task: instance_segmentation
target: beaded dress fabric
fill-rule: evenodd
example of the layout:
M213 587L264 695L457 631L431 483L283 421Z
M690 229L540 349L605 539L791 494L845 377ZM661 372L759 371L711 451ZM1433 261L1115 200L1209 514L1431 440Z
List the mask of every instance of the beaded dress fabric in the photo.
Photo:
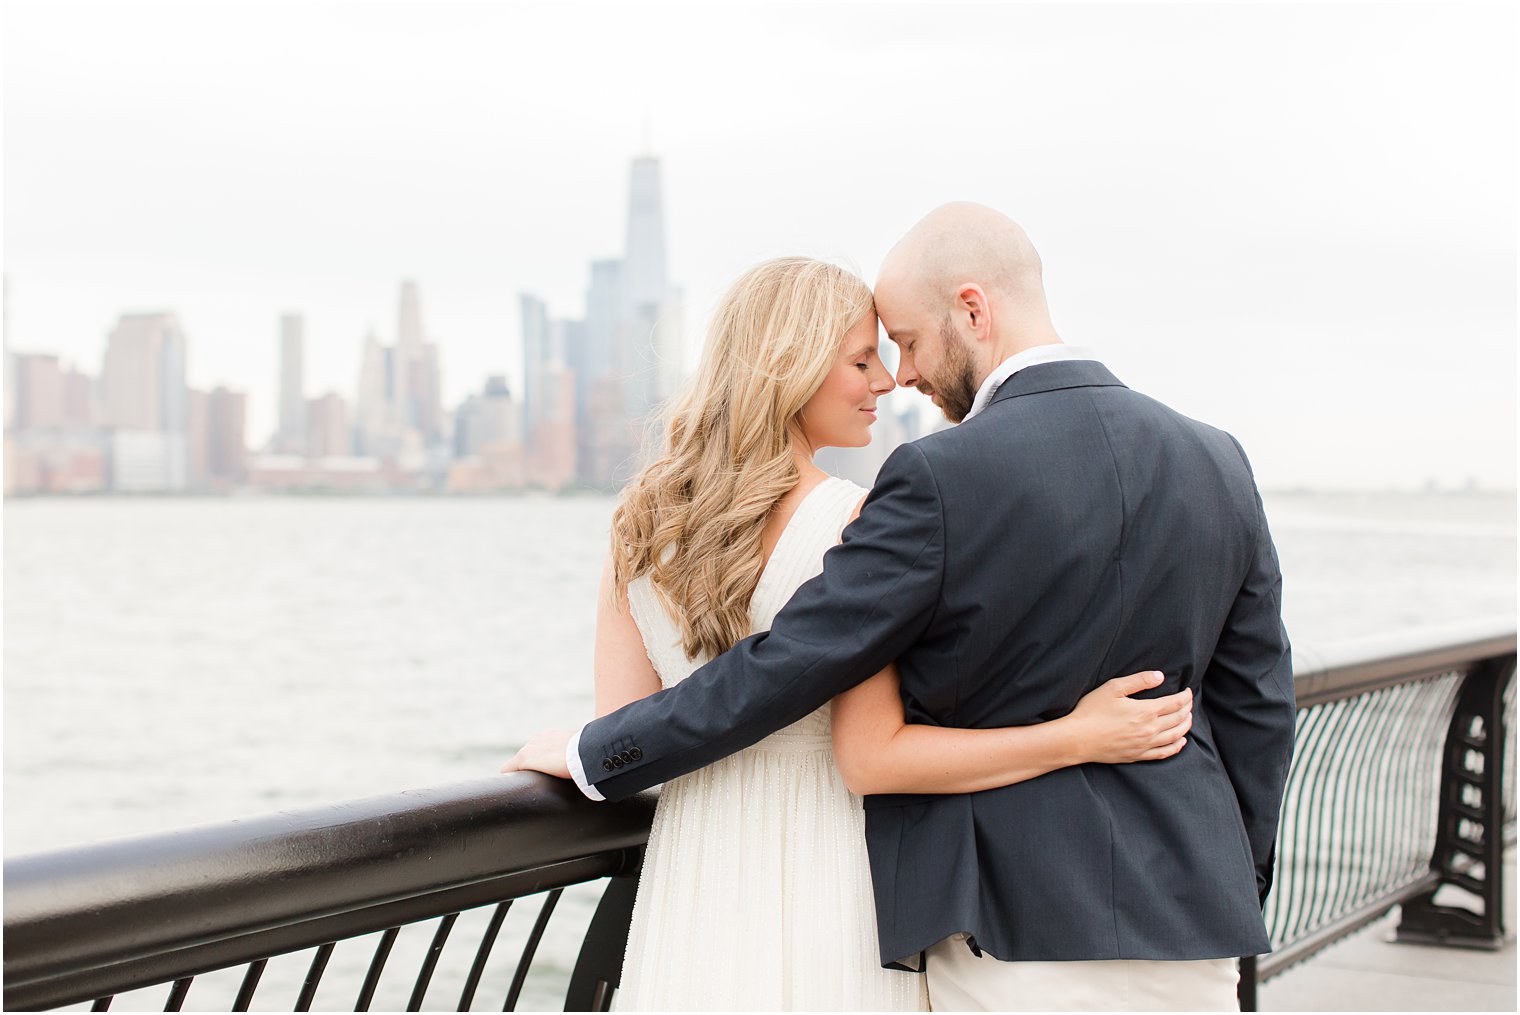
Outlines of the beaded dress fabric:
M616 1004L620 1010L928 1010L923 976L881 969L860 798L849 792L833 761L829 704L741 752L663 785L646 852ZM844 480L829 477L807 494L784 530L760 578L751 602L752 632L764 631L800 585L821 572L823 552L835 544L865 490ZM663 686L676 684L707 660L687 660L678 633L646 575L628 586L629 607Z

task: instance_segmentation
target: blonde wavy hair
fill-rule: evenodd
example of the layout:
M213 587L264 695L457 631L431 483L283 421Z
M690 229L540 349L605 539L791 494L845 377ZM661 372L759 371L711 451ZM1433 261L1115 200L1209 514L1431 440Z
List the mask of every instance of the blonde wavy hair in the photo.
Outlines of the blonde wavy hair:
M697 377L667 412L665 448L627 485L612 520L612 560L615 595L623 597L630 582L646 573L679 626L687 658L720 654L750 633L750 602L762 571L762 532L772 508L801 478L793 453L800 446L799 412L825 379L837 356L845 333L875 309L871 292L861 279L838 267L809 258L789 257L767 261L746 272L725 295L711 323Z

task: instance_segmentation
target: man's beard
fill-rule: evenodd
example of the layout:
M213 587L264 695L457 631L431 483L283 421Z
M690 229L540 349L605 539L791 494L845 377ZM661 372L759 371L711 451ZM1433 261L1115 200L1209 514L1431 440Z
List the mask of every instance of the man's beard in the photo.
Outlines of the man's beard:
M929 394L939 394L939 407L948 421L959 424L970 413L978 387L972 356L956 332L948 316L940 325L940 339L944 351L943 368L940 377L930 379Z

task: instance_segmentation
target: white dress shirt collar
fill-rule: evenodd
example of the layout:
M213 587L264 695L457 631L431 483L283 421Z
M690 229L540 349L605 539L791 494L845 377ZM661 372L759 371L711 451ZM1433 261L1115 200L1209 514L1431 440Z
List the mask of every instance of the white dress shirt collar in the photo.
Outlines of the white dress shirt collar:
M1080 360L1096 360L1094 353L1085 347L1057 343L1029 348L1006 359L993 370L978 389L971 408L963 421L970 419L982 411L990 402L998 389L1007 379L1020 370L1033 365L1050 362Z

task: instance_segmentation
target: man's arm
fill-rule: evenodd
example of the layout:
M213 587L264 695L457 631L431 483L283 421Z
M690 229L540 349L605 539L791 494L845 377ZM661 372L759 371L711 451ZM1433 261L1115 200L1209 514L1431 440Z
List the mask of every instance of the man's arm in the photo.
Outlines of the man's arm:
M1259 494L1255 494L1258 529L1252 561L1229 615L1203 680L1200 702L1207 714L1217 750L1236 793L1252 851L1260 899L1264 901L1271 886L1275 844L1285 783L1294 745L1295 701L1290 647L1281 618L1281 573Z
M939 604L945 560L943 518L937 485L921 450L910 444L898 448L883 467L858 519L847 528L843 543L827 552L822 574L803 585L777 617L770 631L747 638L676 685L626 706L581 728L578 756L590 786L606 799L619 800L732 754L812 712L839 693L878 672L921 637Z

